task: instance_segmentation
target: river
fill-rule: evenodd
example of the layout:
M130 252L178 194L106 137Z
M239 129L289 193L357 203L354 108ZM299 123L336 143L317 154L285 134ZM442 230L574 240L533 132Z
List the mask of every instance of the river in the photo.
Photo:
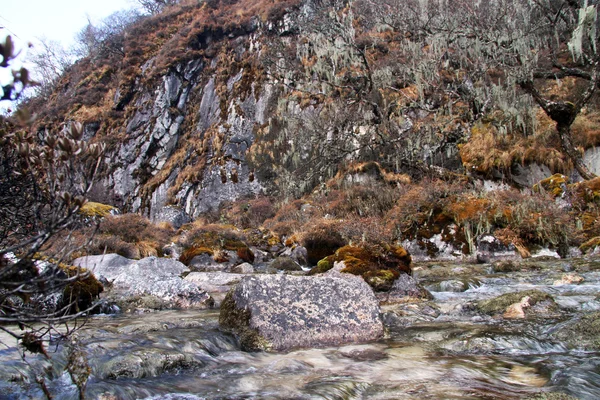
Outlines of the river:
M566 324L600 309L600 261L579 260L529 261L504 272L487 265L436 263L415 264L414 274L434 295L434 301L382 306L382 316L387 330L384 338L375 342L327 348L300 349L283 353L249 353L241 351L234 337L218 329L218 310L194 311L164 311L132 315L96 316L77 334L92 371L86 390L87 399L438 399L521 399L545 391L559 391L580 399L600 399L600 358L598 353L556 338L554 334ZM510 319L478 313L472 304L506 293L537 289L551 295L558 305L558 311L547 315L529 315L524 319ZM2 335L4 345L0 350L0 399L43 399L41 390L28 377L39 362L39 357L27 356L32 368L24 365L10 339ZM77 393L67 373L62 373L67 351L61 346L51 346L54 374L48 385L56 399L77 399ZM579 284L556 284L566 273L574 273L585 279Z

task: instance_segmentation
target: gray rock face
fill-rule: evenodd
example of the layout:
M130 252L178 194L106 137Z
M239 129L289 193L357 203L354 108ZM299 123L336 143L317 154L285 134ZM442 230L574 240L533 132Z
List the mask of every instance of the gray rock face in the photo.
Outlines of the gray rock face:
M137 261L129 260L117 255L83 257L76 260L76 264L90 269L99 278L111 282L113 286L113 295L119 299L143 296L152 296L162 301L162 304L168 307L187 308L205 308L211 306L213 302L212 298L203 290L196 285L181 278L182 274L190 271L185 265L175 260L164 258L150 257Z
M175 229L179 229L183 225L187 223L191 222L191 218L185 211L178 207L170 206L166 206L157 210L157 211L153 218L154 222L167 222L171 224Z
M231 330L239 336L243 350L273 350L280 351L298 347L314 347L336 345L344 343L368 341L380 338L383 334L383 329L378 302L371 288L361 279L341 279L333 276L319 277L298 277L285 275L247 276L227 295L221 307L220 322L221 327Z
M516 249L512 244L506 245L492 235L486 234L477 238L477 251L476 253L477 261L481 263L488 263L500 260L516 260L521 258Z
M106 281L111 282L120 274L134 263L136 261L129 259L117 254L104 254L106 255L88 256L79 258L73 261L73 265L88 269L90 271L101 281Z
M225 296L233 286L240 282L243 277L248 276L244 274L221 272L192 272L186 276L185 280L192 283L208 293L215 300L215 306L219 306L225 297Z

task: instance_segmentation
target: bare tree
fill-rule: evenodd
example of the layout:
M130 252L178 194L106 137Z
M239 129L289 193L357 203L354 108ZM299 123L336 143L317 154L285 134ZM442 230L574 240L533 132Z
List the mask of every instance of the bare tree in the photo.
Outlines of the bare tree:
M121 10L110 15L97 24L95 24L88 18L88 23L77 35L77 44L73 52L79 57L89 57L95 60L104 59L111 56L124 57L125 53L124 50L125 32L126 28L137 20L141 16L136 10Z
M138 4L142 7L143 10L150 14L157 14L161 12L165 7L177 4L179 0L136 0Z
M27 61L33 65L35 73L35 78L38 85L36 88L36 95L42 96L46 96L50 94L58 77L68 68L72 65L74 57L72 53L64 48L59 42L44 38L40 38L38 44L34 45L27 57Z
M96 306L95 301L102 287L88 271L64 265L74 249L69 243L69 235L81 219L78 214L92 185L104 146L88 143L82 140L83 126L73 121L60 132L36 132L31 130L32 117L24 110L19 110L11 120L0 118L0 217L0 330L12 335L25 350L49 357L44 342L52 336L67 337L80 325L77 318L87 314ZM9 37L2 47L2 68L9 68L15 54ZM28 72L15 76L15 81L20 80L22 87L16 87L14 82L7 84L6 97L15 98L29 81L22 79ZM51 398L44 375L36 373L36 378L47 397ZM57 245L49 252L49 243L60 234L67 235L63 245ZM82 397L84 379L73 365Z

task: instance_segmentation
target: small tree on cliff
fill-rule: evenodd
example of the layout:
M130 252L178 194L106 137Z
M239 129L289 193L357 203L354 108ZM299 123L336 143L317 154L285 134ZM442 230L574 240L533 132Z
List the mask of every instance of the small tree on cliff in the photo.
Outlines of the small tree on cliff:
M563 150L572 161L575 168L583 178L587 180L596 177L589 170L582 160L581 154L576 148L573 141L571 126L582 109L590 100L596 91L600 69L600 55L597 48L598 44L598 12L596 4L590 4L585 0L581 3L573 0L559 2L545 1L535 1L551 28L552 35L563 40L550 48L549 57L551 64L550 68L538 68L519 82L520 87L532 96L536 102L555 123L560 142ZM580 93L573 101L559 100L552 100L544 97L535 84L535 80L558 80L571 77L587 81L587 88ZM572 57L570 61L563 55L566 51L565 41Z

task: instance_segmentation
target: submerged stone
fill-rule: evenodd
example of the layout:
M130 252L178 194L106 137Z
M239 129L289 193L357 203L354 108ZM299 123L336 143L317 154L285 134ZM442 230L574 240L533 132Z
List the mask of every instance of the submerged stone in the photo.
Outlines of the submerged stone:
M570 347L581 348L588 350L600 350L600 312L595 312L570 321L554 334L556 338L567 343Z
M533 312L540 314L557 312L558 308L553 298L548 294L538 290L529 290L515 293L509 293L490 299L477 302L476 305L477 310L483 313L492 315L494 314L505 313L509 307L522 302L524 298L528 298L526 307L521 307L521 309L528 309Z
M299 347L320 347L373 340L383 336L383 329L378 302L371 288L359 277L350 277L343 279L331 276L325 277L301 277L285 275L247 276L228 294L222 304L219 322L222 328L233 331L239 338L243 349L251 351L260 350L272 350L281 351Z

